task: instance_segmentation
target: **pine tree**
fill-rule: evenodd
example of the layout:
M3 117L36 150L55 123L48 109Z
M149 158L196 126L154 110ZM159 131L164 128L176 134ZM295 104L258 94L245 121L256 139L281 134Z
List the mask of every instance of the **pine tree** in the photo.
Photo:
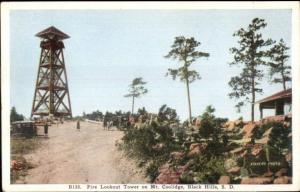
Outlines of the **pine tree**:
M190 89L189 85L193 82L198 79L200 79L200 77L199 73L195 70L190 70L189 68L198 58L205 57L209 57L209 53L201 52L196 50L197 47L200 46L200 42L196 41L193 37L189 38L185 38L184 36L178 36L180 37L175 37L175 41L171 47L171 51L164 57L167 58L171 58L180 62L184 65L176 69L173 69L169 68L168 71L167 75L171 75L174 81L177 77L181 78L179 79L186 84L188 102L189 118L189 122L191 123L192 114L191 110Z
M289 46L288 48L285 43L282 38L279 42L272 47L269 53L271 60L268 64L270 68L269 72L270 80L271 78L271 83L282 83L284 91L285 89L286 91L286 83L291 80L291 66L287 65L286 63L287 59L288 61L289 55L287 55L287 50L289 50Z
M254 106L256 99L256 93L262 93L262 90L259 86L261 81L263 77L263 72L260 66L268 64L265 60L268 56L269 51L268 50L269 46L274 42L270 39L264 40L261 33L258 32L267 26L267 23L263 20L265 19L255 18L250 25L246 29L242 28L232 35L239 38L238 42L239 46L238 48L234 47L229 50L233 54L234 58L233 62L230 63L230 65L235 65L242 66L242 72L237 76L232 77L228 85L232 88L232 92L228 94L230 98L234 98L240 100L236 106L240 112L240 107L247 102L251 104L251 121L254 121Z
M20 121L24 120L24 116L22 114L18 114L15 107L14 106L11 108L10 115L10 122L19 121Z
M149 91L143 86L147 83L143 81L141 77L138 78L135 78L129 86L129 94L127 94L123 97L132 97L132 110L131 112L133 115L134 111L134 106L135 98L138 98L147 93Z

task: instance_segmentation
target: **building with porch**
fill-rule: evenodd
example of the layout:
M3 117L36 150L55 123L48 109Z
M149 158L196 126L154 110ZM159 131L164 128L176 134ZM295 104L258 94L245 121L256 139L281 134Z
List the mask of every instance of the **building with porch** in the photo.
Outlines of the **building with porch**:
M292 89L288 89L279 92L267 97L260 100L255 103L259 105L260 115L260 119L263 119L263 110L266 109L274 109L275 111L275 115L290 115L292 112Z

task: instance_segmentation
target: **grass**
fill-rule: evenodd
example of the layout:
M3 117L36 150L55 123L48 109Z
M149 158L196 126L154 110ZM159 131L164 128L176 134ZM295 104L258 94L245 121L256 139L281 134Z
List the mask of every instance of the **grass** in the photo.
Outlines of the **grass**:
M40 142L38 139L39 138L31 138L29 139L11 139L11 154L26 154L35 150L39 146Z
M15 170L11 168L10 180L12 184L17 182L16 181L21 177L25 177L27 174L27 170L33 168L33 165L24 158L23 155L31 152L37 149L40 144L40 140L38 138L34 138L26 139L21 138L19 139L11 139L11 161L15 161L14 160L23 165L23 168L19 170Z

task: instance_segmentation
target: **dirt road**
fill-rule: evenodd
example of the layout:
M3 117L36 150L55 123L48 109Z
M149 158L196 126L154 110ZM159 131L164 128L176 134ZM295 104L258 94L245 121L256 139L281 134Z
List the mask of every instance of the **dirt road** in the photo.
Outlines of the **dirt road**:
M25 156L25 158L34 164L35 168L29 170L28 175L23 179L22 183L36 184L40 183L45 184L82 183L107 183L111 184L122 183L145 183L147 182L140 170L136 168L135 164L132 160L125 158L115 145L116 141L122 138L122 131L111 131L103 130L102 125L86 122L81 122L81 127L80 131L76 131L76 122L65 122L64 124L52 125L49 129L49 139L44 139L40 148L33 153Z

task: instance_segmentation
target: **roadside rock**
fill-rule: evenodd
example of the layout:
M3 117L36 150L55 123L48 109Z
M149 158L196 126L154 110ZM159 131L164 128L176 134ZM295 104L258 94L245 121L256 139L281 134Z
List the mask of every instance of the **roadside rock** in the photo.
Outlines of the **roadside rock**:
M266 117L263 121L263 123L275 121L276 122L281 122L285 121L286 117L285 115L278 115L274 116Z
M238 119L234 121L235 126L240 126L244 124L242 119Z
M229 152L234 155L239 156L244 153L245 149L243 147L239 147L239 148L234 149Z
M286 176L288 171L286 168L281 168L280 170L275 173L276 178L277 177Z
M285 157L285 158L287 162L291 162L292 160L292 153L290 152L286 154Z
M207 143L192 143L190 146L190 150L188 154L188 157L191 157L199 154L204 150L206 149L207 145Z
M271 184L273 180L272 178L268 177L255 177L251 178L244 178L241 180L241 184Z
M241 131L241 133L245 136L242 138L251 138L253 135L255 130L258 128L256 124L251 122L251 123L246 124Z
M228 176L221 176L219 180L218 179L218 184L230 184L230 177Z
M261 154L263 151L263 146L261 145L256 145L258 144L254 145L251 151L251 153L253 156L257 156Z
M263 174L263 177L271 177L275 174L272 172L267 172Z
M235 122L233 121L227 121L224 126L225 130L228 131L233 131L235 127Z
M240 174L240 172L241 168L237 166L235 167L233 167L230 169L226 171L231 174L236 175Z
M292 182L292 178L287 176L283 176L279 177L274 180L274 184L288 184Z
M178 184L180 181L180 175L186 170L187 166L180 166L176 168L174 168L170 167L170 164L164 164L159 170L160 174L159 175L155 180L154 183L157 184Z
M198 127L202 126L201 125L201 118L199 117L197 118L196 118L195 122L195 126Z

